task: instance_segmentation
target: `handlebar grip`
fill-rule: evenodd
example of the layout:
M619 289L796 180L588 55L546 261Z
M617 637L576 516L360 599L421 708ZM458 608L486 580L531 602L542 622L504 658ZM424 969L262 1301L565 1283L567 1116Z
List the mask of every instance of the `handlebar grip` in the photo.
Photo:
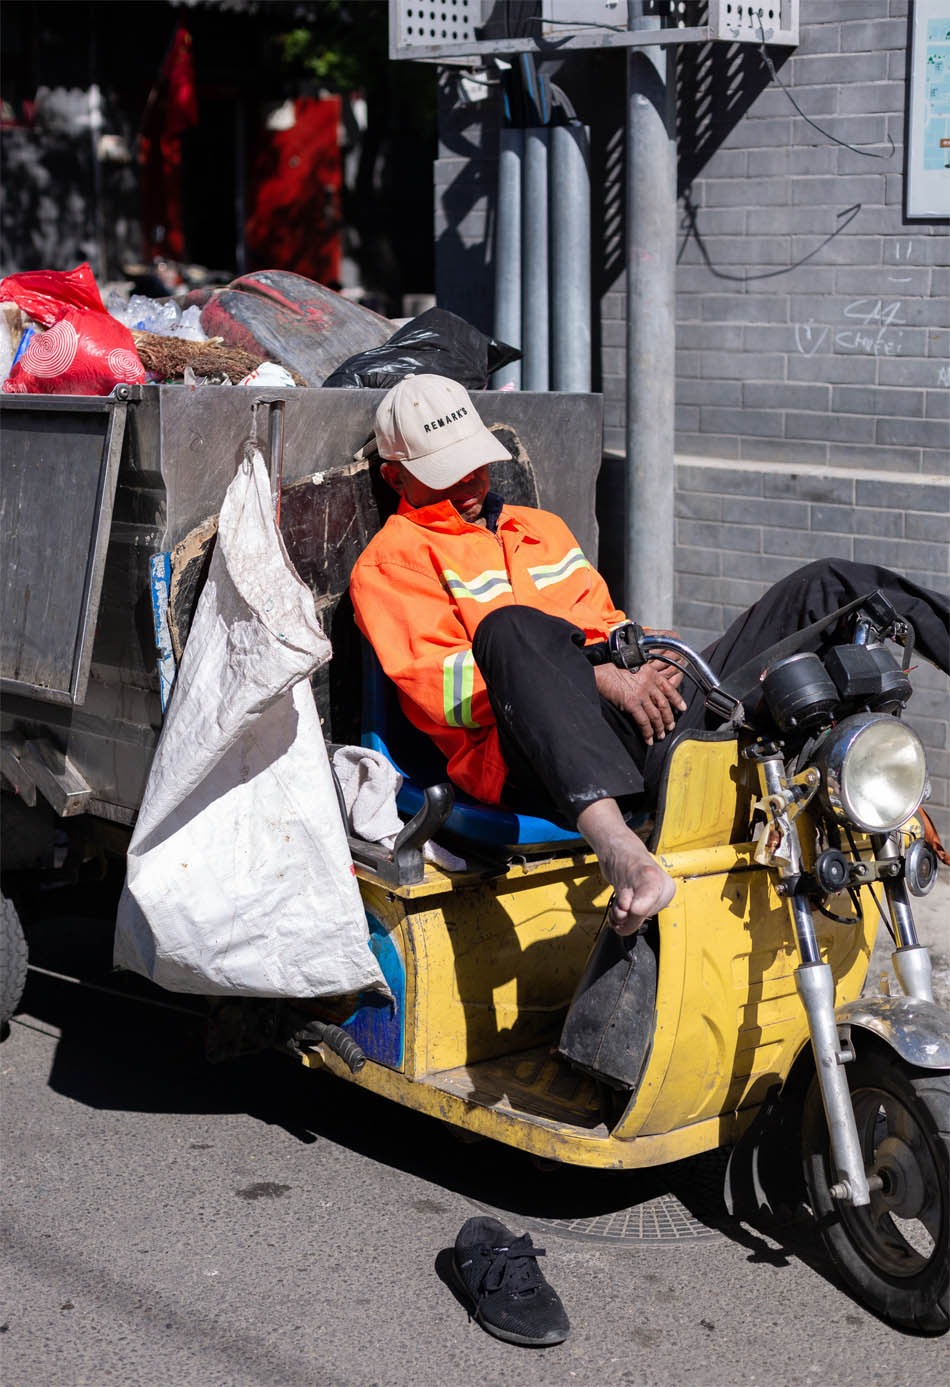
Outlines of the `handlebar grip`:
M358 1073L364 1066L366 1062L366 1056L358 1044L344 1031L339 1027L327 1022L322 1037L322 1043L328 1045L347 1065L353 1074Z
M359 1073L366 1063L366 1056L356 1041L343 1029L331 1023L315 1018L310 1019L300 1026L301 1014L290 1009L291 1026L296 1024L296 1028L288 1032L283 1046L296 1054L300 1054L302 1050L324 1044L338 1055L354 1074Z

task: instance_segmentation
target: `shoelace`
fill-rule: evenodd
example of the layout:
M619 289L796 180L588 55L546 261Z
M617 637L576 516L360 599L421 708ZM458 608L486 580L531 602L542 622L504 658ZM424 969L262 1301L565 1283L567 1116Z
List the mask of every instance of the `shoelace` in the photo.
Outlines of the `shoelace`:
M545 1255L545 1249L533 1246L529 1234L524 1234L506 1246L486 1246L479 1249L483 1256L490 1256L492 1260L482 1279L478 1297L479 1308L485 1296L498 1290L506 1281L514 1294L518 1295L536 1291L541 1276L536 1265L536 1258Z

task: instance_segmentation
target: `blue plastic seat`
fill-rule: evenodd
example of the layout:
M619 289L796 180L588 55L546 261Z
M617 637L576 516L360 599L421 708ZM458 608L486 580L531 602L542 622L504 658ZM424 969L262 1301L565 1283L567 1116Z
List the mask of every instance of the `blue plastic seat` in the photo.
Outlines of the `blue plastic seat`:
M423 805L425 788L448 781L445 759L428 737L411 725L400 709L393 684L386 677L371 646L364 639L362 721L361 745L383 754L405 778L396 802L401 814L412 817ZM480 846L529 853L550 850L588 851L586 842L575 830L546 819L482 803L456 789L454 804L443 829Z

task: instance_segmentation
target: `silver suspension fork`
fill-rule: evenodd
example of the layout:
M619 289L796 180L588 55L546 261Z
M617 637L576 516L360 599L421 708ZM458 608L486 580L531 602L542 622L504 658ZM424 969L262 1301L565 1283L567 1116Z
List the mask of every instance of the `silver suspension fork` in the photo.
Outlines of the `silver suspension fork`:
M891 956L896 976L905 995L920 1000L933 1002L931 958L928 948L919 943L906 885L899 873L900 859L899 836L889 835L874 835L872 842L877 861L892 868L894 875L885 875L884 868L879 868L889 909L897 947Z
M870 1203L869 1186L857 1131L848 1083L843 1066L855 1056L850 1046L842 1046L835 1019L833 974L830 965L821 961L810 905L803 896L787 894L801 962L795 972L796 985L806 1012L822 1100L828 1126L831 1149L838 1180L831 1190L834 1197L858 1206ZM791 802L781 757L777 755L758 761L761 785L769 801L769 813L783 841L782 857L773 863L782 879L796 880L801 871L801 848L795 816L788 812Z

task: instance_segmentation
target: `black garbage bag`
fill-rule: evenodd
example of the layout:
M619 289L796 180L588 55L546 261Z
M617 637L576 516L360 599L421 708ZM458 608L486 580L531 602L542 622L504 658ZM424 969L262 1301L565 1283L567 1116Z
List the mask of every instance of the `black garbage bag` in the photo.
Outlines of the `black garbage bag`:
M469 389L485 389L489 375L522 356L517 349L488 337L463 319L447 310L431 308L402 326L383 344L360 352L344 361L323 382L324 387L347 388L389 388L405 376L425 373L445 376L456 380Z

